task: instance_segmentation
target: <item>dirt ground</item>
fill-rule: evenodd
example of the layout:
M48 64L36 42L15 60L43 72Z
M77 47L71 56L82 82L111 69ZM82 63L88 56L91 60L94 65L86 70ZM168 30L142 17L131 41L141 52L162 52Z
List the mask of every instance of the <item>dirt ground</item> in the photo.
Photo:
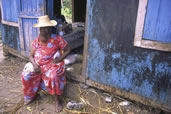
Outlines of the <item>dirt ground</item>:
M56 114L56 111L54 97L47 94L46 92L42 91L40 92L40 96L36 99L30 104L28 105L24 105L22 91L22 86L20 76L21 72L23 68L26 63L27 62L17 57L12 56L4 57L2 51L2 46L0 43L0 114ZM95 89L84 85L74 81L68 80L65 90L64 95L62 98L64 110L59 114L114 114L161 114L161 111L153 108L149 107L143 105L132 101L128 106L120 106L119 103L126 100L118 96L108 94L100 90ZM66 108L66 104L70 101L74 101L73 100L84 103L84 107L82 109L78 110L69 110ZM111 102L107 103L105 99L108 95L113 97L111 98L113 98Z

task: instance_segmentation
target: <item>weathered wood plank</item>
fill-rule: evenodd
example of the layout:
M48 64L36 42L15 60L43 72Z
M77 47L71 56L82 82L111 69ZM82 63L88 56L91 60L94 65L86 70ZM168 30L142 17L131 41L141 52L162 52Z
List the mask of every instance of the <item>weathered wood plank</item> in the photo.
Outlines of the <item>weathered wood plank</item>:
M160 12L159 13L158 19L157 23L158 21L156 28L156 37L157 41L160 41L164 43L170 43L171 46L171 12L170 14L171 8L171 0L161 0Z
M19 27L19 24L17 23L8 21L2 20L2 22L1 20L2 24L11 25L9 26Z
M74 5L75 4L74 1L76 0L72 0L72 22L75 22L75 15L74 10L75 12Z
M21 18L25 18L36 19L41 15L39 14L36 16L28 16L27 14L23 13L24 14L20 13L19 17ZM36 12L31 12L34 13L38 13Z
M23 26L22 18L19 18L19 34L20 38L19 36L20 40L20 47L23 52L25 50L24 45L24 37L23 28L22 24Z
M169 43L165 43L154 41L146 40L142 40L141 42L141 46L139 47L145 48L154 49L163 51L167 51L171 52L171 44Z
M17 13L14 15L15 22L19 23L18 22L18 18L19 8L18 0L14 0L13 3L14 5L12 6L14 6L12 10L13 13L13 11Z
M157 22L158 19L157 19L159 11L159 7L160 7L161 0L154 0L156 1L152 0L149 0L148 3L146 14L146 16L144 24L144 32L142 37L145 39L156 37L154 36L155 34L155 30Z
M82 69L82 77L84 77L85 81L84 79L84 83L88 77L87 69L88 65L87 67L88 62L87 58L88 60L88 6L89 8L88 4L89 6L89 0L86 6L86 21L85 28L84 43L83 58L84 56L83 60Z
M29 26L28 30L29 34L29 51L30 51L32 43L33 35L33 31L32 33L33 26L32 19L30 19L28 20Z
M108 92L113 93L111 94L116 95L126 98L131 99L135 101L137 101L141 103L146 105L151 106L162 109L168 111L170 111L171 113L171 108L168 106L163 107L163 103L162 105L161 102L155 101L152 100L144 97L137 94L131 93L130 91L126 91L115 87L107 86L103 84L100 84L94 81L90 80L86 80L86 84L90 86L92 86L105 91Z
M141 46L142 35L143 33L144 23L146 11L147 3L148 0L139 0L139 3L137 15L137 19L135 31L134 46Z
M1 9L2 13L3 11L2 20L12 22L18 22L18 8L16 4L17 0L11 0L13 1L9 0L3 0L1 1L2 3L2 8L1 6L2 10Z
M3 13L4 9L2 4L2 0L0 0L1 13L1 17L3 21L4 19L4 11Z
M28 61L29 61L29 55L28 57L29 54L27 52L23 51L18 51L14 49L9 47L9 46L3 44L3 48L9 52L10 53L25 60Z
M31 50L30 49L29 45L30 46L29 42L30 44L30 40L29 27L29 19L25 18L23 18L23 23L24 37L24 41L25 45L24 43L25 47L25 50L27 51Z

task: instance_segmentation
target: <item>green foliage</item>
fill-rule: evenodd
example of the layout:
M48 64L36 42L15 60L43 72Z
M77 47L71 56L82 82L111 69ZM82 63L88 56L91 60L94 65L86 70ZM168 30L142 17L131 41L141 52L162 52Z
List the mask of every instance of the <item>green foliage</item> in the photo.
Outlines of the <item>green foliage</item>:
M72 0L63 0L62 14L66 17L67 20L72 20Z

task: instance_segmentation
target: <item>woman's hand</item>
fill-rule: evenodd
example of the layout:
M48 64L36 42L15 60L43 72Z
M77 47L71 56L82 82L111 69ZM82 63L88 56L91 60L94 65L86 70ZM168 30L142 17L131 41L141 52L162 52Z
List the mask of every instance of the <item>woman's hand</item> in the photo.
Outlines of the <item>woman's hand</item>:
M31 48L30 58L29 58L31 63L33 64L34 72L36 73L40 73L41 72L40 67L41 66L37 65L34 59L35 51L36 51L35 48Z
M56 64L57 63L61 62L70 52L70 50L69 46L66 46L63 50L63 51L60 57L55 58L52 62Z
M35 65L34 64L34 69L35 73L40 73L41 72L40 67L41 66Z
M58 57L56 58L52 61L52 62L56 64L62 61L64 59L62 57Z

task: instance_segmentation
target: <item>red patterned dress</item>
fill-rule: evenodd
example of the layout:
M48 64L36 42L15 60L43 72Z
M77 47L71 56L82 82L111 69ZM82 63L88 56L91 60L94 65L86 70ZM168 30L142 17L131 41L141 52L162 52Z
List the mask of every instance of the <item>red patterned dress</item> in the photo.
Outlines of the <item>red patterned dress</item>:
M35 39L32 43L32 48L36 49L34 59L36 63L40 66L41 72L42 73L34 73L34 71L29 69L33 69L33 68L32 64L30 63L27 64L31 64L31 66L30 66L26 64L21 76L22 80L24 95L24 100L27 102L31 101L35 96L38 91L42 89L48 92L49 94L54 95L61 95L63 91L64 87L66 83L65 72L64 65L64 61L60 62L56 64L52 63L53 57L56 52L65 48L67 44L67 43L62 37L54 35L53 34L49 40L48 39L47 45L41 45L39 41L39 38Z

